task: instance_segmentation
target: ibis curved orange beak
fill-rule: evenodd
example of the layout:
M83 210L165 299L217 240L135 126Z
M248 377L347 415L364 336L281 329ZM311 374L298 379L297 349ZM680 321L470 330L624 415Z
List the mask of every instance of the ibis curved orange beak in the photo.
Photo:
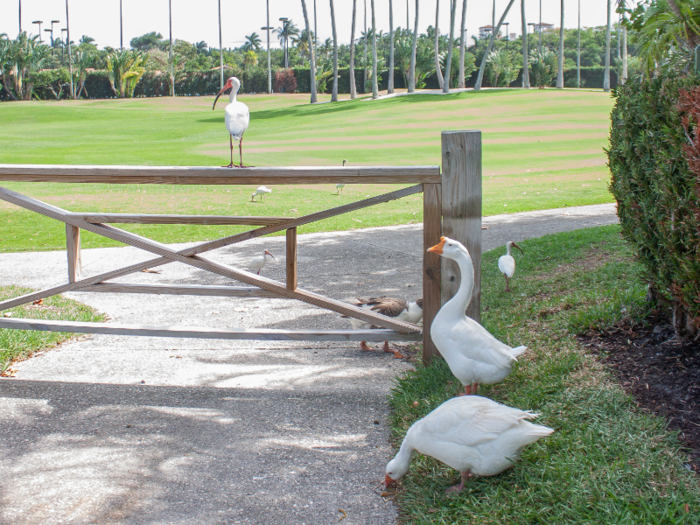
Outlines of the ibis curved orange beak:
M438 244L432 247L427 250L429 252L435 253L439 255L442 255L444 245L447 239L445 237L441 237L441 242Z
M512 244L514 248L516 248L524 254L523 250L516 244L515 243L514 241L513 244Z
M276 259L272 253L267 250L264 251L264 252L269 255L274 259L276 260Z
M228 81L227 81L223 88L220 90L215 99L212 109L213 111L215 108L215 106L220 96L228 89L232 88L232 84Z
M394 480L387 474L385 474L385 488L388 488L390 485Z

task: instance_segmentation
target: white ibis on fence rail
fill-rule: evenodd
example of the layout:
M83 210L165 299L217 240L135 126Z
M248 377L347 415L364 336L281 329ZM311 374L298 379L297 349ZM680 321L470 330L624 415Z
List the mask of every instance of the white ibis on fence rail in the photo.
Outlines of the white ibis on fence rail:
M341 193L346 184L344 183L338 183L334 186L336 186L338 196ZM342 162L343 162L343 167L345 166L348 161L344 159Z
M219 98L227 89L231 89L230 98L230 102L225 109L225 123L230 135L230 139L231 161L230 165L223 167L238 167L243 168L242 153L242 141L243 135L249 125L250 117L249 109L247 105L236 100L236 96L240 86L240 81L235 77L230 77L217 95L212 108L213 110ZM233 139L239 140L239 146L240 164L235 166L233 160Z
M256 271L259 276L260 272L266 264L268 255L276 260L272 253L265 249L263 255L256 257L252 259L249 265L249 271Z
M381 297L383 298L371 298L367 300L359 299L355 305L361 308L366 308L379 313L388 317L415 324L421 321L423 314L423 299L421 298L414 302L408 302L400 299ZM365 321L348 317L353 329L368 329L377 327ZM383 352L394 354L395 359L405 357L400 352L390 349L388 342L384 341ZM362 341L360 346L363 351L372 351L365 341Z
M498 261L498 266L501 273L505 276L506 282L506 292L511 292L509 285L509 279L513 277L516 265L515 260L511 254L511 249L514 247L518 249L523 253L522 249L518 246L513 241L509 241L506 246L507 251L506 255L500 257Z
M256 189L256 191L252 194L251 201L254 202L254 200L255 196L260 195L260 199L262 202L264 194L270 193L273 191L265 186L261 186Z
M474 284L474 269L471 257L467 249L459 242L442 236L439 245L431 247L428 251L453 260L458 264L461 276L460 286L455 296L442 307L434 318L430 331L432 340L454 374L464 385L466 394L475 394L479 383L488 384L498 383L510 374L512 366L517 360L517 356L523 353L528 348L524 346L513 348L499 341L476 321L466 316L465 312L471 300Z
M514 461L518 459L523 448L551 434L554 430L545 426L532 424L526 420L536 417L532 412L506 406L481 396L465 396L450 399L411 426L407 432L397 455L387 464L384 483L387 487L394 481L403 477L409 469L412 452L416 451L433 457L455 469L461 473L461 484L449 488L447 492L460 492L464 487L464 482L473 474L481 476L493 476L513 466Z

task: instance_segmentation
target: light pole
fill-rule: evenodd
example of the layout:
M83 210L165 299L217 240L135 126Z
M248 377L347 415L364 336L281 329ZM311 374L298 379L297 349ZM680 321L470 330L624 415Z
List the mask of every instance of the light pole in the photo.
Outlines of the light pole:
M69 65L70 87L70 92L71 98L75 99L75 93L73 80L72 69L72 64L71 43L70 39L69 18L69 7L68 0L66 0L66 37L68 44L68 59Z
M21 16L22 7L21 0L19 0L19 32L21 35L22 29L22 20L21 22L22 14Z
M267 20L266 26L260 29L266 30L267 34L267 50L268 72L268 93L272 95L272 86L271 65L270 42L270 30L273 29L270 25L269 20L269 0L266 1L267 8L267 16L266 20Z
M540 0L539 5L539 51L541 54L542 50L542 0Z
M41 24L43 24L43 21L37 20L38 21L33 21L32 24L38 24L39 26L39 37L40 43L42 42L41 35Z
M289 19L285 17L278 18L282 23L283 34L284 40L284 59L285 69L289 68L288 61L288 33L287 35L288 28L286 27L286 23Z
M505 22L502 24L506 26L506 35L507 51L509 47L509 39L510 41L509 32L509 23L507 22Z
M67 29L65 28L61 28L62 54L62 65L65 65L65 47L66 43L64 35L67 31Z
M51 45L53 48L54 43L53 32L53 25L56 24L60 23L60 21L58 20L51 20L51 27L52 28L44 30L50 32L51 36Z
M222 30L221 7L221 0L218 0L218 9L219 31L220 55L220 89L223 89L224 83L224 74L223 59L222 36Z

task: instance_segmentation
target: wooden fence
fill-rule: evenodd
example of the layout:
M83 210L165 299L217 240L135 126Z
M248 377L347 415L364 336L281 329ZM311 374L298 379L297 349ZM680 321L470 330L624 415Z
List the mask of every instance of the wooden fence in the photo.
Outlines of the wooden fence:
M211 167L0 165L0 181L131 184L220 185L285 185L334 183L357 184L414 184L392 192L297 218L172 215L73 213L1 187L0 198L18 206L65 223L67 241L68 283L0 302L0 311L69 291L243 297L269 297L295 299L380 326L379 330L304 330L218 329L194 327L164 327L8 318L0 317L0 328L68 332L195 338L336 341L423 340L425 363L438 354L430 338L430 326L442 303L454 294L460 280L456 264L424 250L438 242L441 234L459 240L470 250L475 266L475 290L467 314L479 321L480 303L481 220L481 135L479 131L447 131L442 133L442 166L360 167L281 167L234 169ZM424 198L423 328L302 289L297 286L297 227L314 222L421 192ZM286 234L286 282L280 282L206 259L199 254L284 230ZM81 276L80 237L81 229L154 253L157 257L144 262L86 278ZM243 225L260 227L177 251L168 246L112 226L117 223L215 225ZM179 262L235 280L250 286L154 285L114 283L109 280L173 262Z

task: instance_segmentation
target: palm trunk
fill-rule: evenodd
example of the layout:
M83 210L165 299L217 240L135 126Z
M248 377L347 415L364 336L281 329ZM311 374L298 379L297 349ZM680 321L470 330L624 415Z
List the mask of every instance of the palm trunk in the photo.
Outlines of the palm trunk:
M443 90L444 93L449 93L450 83L451 69L453 52L454 34L454 30L456 10L456 6L457 0L450 0L451 4L450 29L449 38L449 42L447 60L447 64L445 70L445 74Z
M528 37L525 8L525 0L521 0L521 9L522 31L522 45L523 67L523 71L522 75L523 81L523 88L528 89L530 88L529 71L529 54Z
M416 56L417 46L419 6L419 0L415 0L416 2L415 16L415 20L410 65L409 81L408 92L412 94L415 90L416 82L415 76L416 62Z
M331 102L338 102L338 46L336 26L334 8L333 0L330 0L331 18L332 23L333 45L333 80L332 95Z
M378 82L377 59L376 36L375 8L374 0L371 0L372 24L372 51L373 55L372 78L372 98L374 99L378 98Z
M393 4L392 0L389 0L389 13L390 35L390 47L389 68L389 72L387 92L388 94L394 93L394 71L395 67L394 56L394 39L393 16Z
M222 36L222 30L221 7L221 0L219 0L218 3L219 36L220 52L220 89L223 89L224 83L224 74L223 59ZM269 54L269 29L268 31L268 56ZM269 15L268 17L268 28L269 26Z
M407 9L406 13L407 19L406 29L408 30L410 28L409 15L409 0L406 0ZM21 33L21 29L20 27L20 31Z
M627 28L623 26L622 31L622 44L623 48L622 53L622 83L625 83L628 77L628 66L627 43Z
M606 39L605 64L604 81L604 85L603 87L605 92L610 92L610 71L611 37L611 0L607 0L607 16Z
M466 20L467 4L467 0L463 0L463 4L461 24L460 43L460 55L458 79L458 88L465 88L465 76L464 63L466 47L466 38L465 30Z
M355 75L355 40L354 42L356 19L356 8L357 0L353 0L353 10L351 30L350 53L349 69L350 87L350 95L353 100L357 98L357 93Z
M173 97L175 96L174 89L174 75L173 52L172 29L172 0L169 0L169 63L168 63L170 82L170 96Z
M364 36L365 34L364 43L364 57L363 80L363 93L366 93L368 91L367 86L367 63L368 59L367 40L368 36L367 31L367 0L364 0Z
M564 89L564 38L565 34L564 25L564 0L561 0L561 12L560 33L558 55L558 64L557 83L556 87L559 89Z
M436 11L435 34L435 42L434 46L435 50L435 66L436 74L440 90L443 89L444 81L439 61L439 10L440 0L436 0Z
M75 88L73 80L72 67L72 57L70 36L69 19L69 7L68 0L66 0L66 27L67 31L66 33L66 37L68 44L68 61L69 65L70 87L70 95L72 99L76 99L75 92Z
M317 103L316 73L316 69L315 54L310 50L313 50L313 43L311 35L310 27L307 9L305 0L301 0L305 22L307 32L307 36L310 53L310 79L311 83L310 90L311 90L310 103Z
M474 88L476 90L480 90L482 85L486 62L487 58L493 47L495 40L496 34L498 34L499 30L515 0L510 0L510 1L503 14L497 26L493 31L487 48L482 60L478 75L477 81Z
M580 18L581 9L580 11L581 0L578 0L578 32L577 55L577 88L581 88L580 77L580 72L581 42L581 27L580 23L581 17Z

